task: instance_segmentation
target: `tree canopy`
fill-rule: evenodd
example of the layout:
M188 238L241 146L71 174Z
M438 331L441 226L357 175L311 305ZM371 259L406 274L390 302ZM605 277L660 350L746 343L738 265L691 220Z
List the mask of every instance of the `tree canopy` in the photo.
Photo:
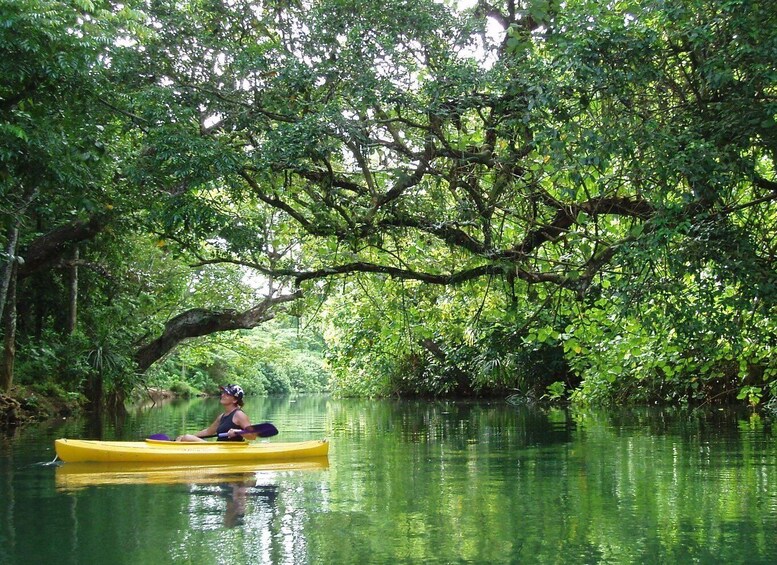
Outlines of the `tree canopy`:
M26 0L3 5L3 45L25 61L18 71L7 68L0 90L5 241L4 272L21 283L59 267L58 287L20 286L11 302L20 306L20 340L32 347L48 328L63 333L55 311L68 301L64 283L78 264L93 266L86 304L102 338L122 333L118 354L144 371L186 339L228 330L251 329L287 309L318 322L327 338L334 387L344 394L506 394L572 396L581 401L630 400L701 401L737 395L756 403L772 396L777 370L770 355L776 343L775 198L777 19L768 1L677 0L477 2L466 7L429 0L220 1L82 2ZM223 275L226 281L198 294L192 281ZM118 307L131 322L119 329L106 313Z

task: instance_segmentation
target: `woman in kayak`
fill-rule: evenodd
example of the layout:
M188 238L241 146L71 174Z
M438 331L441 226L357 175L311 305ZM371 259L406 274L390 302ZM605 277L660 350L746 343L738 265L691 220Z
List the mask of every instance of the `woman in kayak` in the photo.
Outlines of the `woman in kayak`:
M224 439L219 438L219 441L242 441L246 439L251 440L256 438L256 434L238 434L244 429L251 425L247 415L242 410L244 392L242 388L235 384L229 384L220 387L221 393L220 402L225 412L217 417L210 426L193 434L187 434L176 437L177 442L200 442L205 441L203 437L224 433L228 433L228 437Z

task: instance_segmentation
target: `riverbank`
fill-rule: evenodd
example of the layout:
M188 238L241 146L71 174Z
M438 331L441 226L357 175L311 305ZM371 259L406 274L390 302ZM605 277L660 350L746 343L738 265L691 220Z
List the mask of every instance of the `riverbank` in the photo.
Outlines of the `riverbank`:
M68 416L81 411L83 402L81 398L63 398L55 396L43 395L27 388L18 386L12 388L9 394L0 393L0 427L13 427L29 423L45 421L54 417Z
M26 424L45 421L57 417L64 417L79 413L87 408L88 401L82 394L74 393L56 393L44 394L29 387L21 386L14 386L9 393L0 393L0 428L9 428ZM138 390L127 400L131 402L150 402L154 404L161 404L177 398L187 398L207 395L193 389L181 391L156 388L143 388Z

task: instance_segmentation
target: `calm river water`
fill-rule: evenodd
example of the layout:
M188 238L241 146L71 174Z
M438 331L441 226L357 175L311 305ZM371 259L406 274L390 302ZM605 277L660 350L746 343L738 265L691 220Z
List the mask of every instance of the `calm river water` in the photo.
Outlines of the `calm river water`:
M777 436L768 422L747 412L631 409L618 412L529 408L501 402L431 402L339 400L321 396L289 398L251 398L245 407L253 422L272 421L282 432L270 441L292 441L327 437L332 444L328 461L283 468L258 466L225 475L118 474L53 464L53 439L64 437L136 440L157 432L172 434L204 428L220 410L216 399L190 401L136 409L119 421L71 420L23 429L13 437L0 438L0 563L145 564L178 563L208 564L517 563L777 563Z

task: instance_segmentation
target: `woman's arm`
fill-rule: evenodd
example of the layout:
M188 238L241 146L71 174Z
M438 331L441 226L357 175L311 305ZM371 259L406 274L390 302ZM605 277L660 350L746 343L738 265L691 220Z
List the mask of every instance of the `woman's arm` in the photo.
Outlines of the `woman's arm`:
M247 427L251 425L250 421L248 417L242 410L238 410L233 417L233 422L238 428L230 429L228 433L229 437L235 437L236 433L241 431ZM247 440L251 440L256 439L257 435L255 434L241 434L243 438Z

